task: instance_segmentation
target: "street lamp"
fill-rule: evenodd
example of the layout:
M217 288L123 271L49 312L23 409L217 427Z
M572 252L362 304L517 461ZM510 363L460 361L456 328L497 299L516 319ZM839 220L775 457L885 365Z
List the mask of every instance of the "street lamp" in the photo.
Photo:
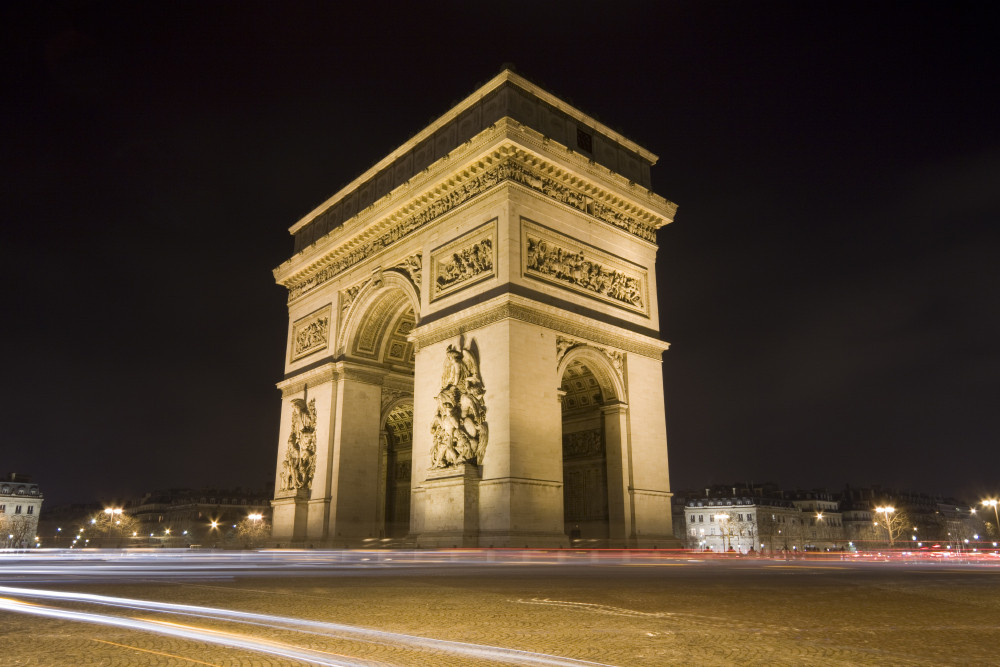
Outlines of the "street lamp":
M121 520L120 518L123 512L123 508L109 508L104 508L104 512L108 517L108 530L110 534L115 526L121 524ZM116 546L120 546L120 534L118 534L119 540L116 544Z
M997 499L989 499L981 501L984 506L991 507L993 508L995 515L996 522L995 526L996 530L995 533L1000 534L1000 514L998 514L998 504L1000 504Z

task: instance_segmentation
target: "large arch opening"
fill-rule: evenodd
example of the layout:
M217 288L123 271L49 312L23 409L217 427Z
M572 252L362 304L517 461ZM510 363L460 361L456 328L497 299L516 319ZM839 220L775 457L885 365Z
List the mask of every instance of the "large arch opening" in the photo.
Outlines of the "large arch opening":
M386 538L405 538L409 532L410 513L411 469L413 434L413 403L411 398L390 408L386 415L381 456L384 463L380 476L384 479L383 515L381 518L384 526L383 533Z
M609 438L620 438L619 431L608 427L608 407L619 404L618 392L611 378L607 361L594 351L585 348L571 351L564 362L561 378L563 498L565 532L574 544L599 546L606 544L611 537L611 516L616 500L611 492L615 486L613 477L609 480L609 451L620 451L620 442L608 442Z
M386 539L407 537L410 528L411 457L413 437L414 344L407 339L416 323L418 302L416 292L406 277L393 271L387 271L361 288L345 314L346 326L338 343L339 350L365 377L381 377L381 408L361 417L372 422L372 427L359 430L377 435L357 448L362 459L355 463L360 468L371 470L377 488L370 511L372 526L369 536Z

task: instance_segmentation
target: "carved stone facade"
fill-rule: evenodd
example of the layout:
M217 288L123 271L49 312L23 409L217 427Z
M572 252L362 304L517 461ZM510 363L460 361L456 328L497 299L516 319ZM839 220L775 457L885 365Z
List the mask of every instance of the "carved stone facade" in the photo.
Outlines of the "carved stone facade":
M294 225L297 252L273 273L288 290L289 328L273 509L275 542L339 547L367 545L462 546L666 546L672 545L661 356L655 282L656 230L671 221L676 206L647 189L654 154L511 72L505 71Z

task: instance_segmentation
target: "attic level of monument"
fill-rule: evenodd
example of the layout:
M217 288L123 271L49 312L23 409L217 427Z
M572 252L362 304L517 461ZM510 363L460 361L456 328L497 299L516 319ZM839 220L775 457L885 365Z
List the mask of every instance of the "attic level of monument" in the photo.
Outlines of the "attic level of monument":
M548 139L573 151L648 190L651 186L650 169L657 161L657 156L510 71L504 71L305 217L290 229L295 239L295 252L302 250L422 171L501 119L507 117L535 130Z

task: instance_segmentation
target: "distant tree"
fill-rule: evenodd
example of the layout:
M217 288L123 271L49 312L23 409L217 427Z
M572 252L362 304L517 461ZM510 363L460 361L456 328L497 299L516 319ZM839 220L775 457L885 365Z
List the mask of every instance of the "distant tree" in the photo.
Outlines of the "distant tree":
M268 520L259 514L252 514L236 523L236 533L241 543L247 548L253 549L270 536L271 532L271 526Z
M34 522L25 515L4 514L0 516L0 544L4 544L10 548L18 548L26 546L34 542Z
M130 514L120 510L109 512L105 511L97 513L93 518L90 526L91 534L100 539L100 545L104 547L120 547L127 544L138 524L137 520Z
M906 511L900 508L888 507L879 507L874 510L875 519L874 523L876 536L878 540L886 539L890 548L894 547L896 542L903 536L904 532L913 524Z
M777 542L779 535L779 523L776 514L766 507L759 507L757 513L757 533L763 545L761 549L773 554L779 546Z

